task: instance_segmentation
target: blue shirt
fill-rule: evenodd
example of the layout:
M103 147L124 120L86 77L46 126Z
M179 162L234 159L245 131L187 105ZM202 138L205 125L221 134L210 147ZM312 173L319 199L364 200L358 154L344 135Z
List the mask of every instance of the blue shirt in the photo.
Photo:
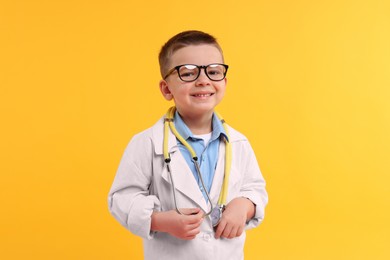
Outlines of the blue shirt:
M201 174L206 188L209 193L211 188L211 187L214 176L218 158L219 148L219 143L221 135L227 138L225 131L221 122L214 113L212 120L212 134L209 143L205 146L203 139L195 137L187 126L182 119L177 111L176 111L174 119L174 123L176 128L178 132L188 143L194 150L197 156ZM194 177L198 184L198 186L202 193L206 201L207 201L206 191L204 190L195 167L195 164L192 158L190 153L184 145L177 139L178 146L181 152L192 172Z

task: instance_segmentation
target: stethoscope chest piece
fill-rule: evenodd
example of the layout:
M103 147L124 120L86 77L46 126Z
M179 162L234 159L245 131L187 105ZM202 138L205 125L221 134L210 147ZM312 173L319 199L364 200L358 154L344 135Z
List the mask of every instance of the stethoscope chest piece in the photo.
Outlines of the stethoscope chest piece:
M219 207L214 207L210 215L212 223L212 226L215 227L218 225L222 217L222 213L223 213L225 207L223 206L217 206Z

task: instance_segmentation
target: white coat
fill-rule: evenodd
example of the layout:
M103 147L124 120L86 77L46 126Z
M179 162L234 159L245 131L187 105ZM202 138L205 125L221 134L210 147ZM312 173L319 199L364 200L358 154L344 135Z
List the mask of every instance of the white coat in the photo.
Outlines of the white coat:
M172 187L163 155L163 118L152 127L134 136L127 147L121 161L108 198L109 210L120 223L134 234L143 238L144 248L144 255L146 260L161 260L184 259L188 260L207 259L217 260L222 259L236 260L243 259L243 251L245 239L245 232L239 237L228 239L223 238L215 239L210 217L206 217L201 225L201 232L192 240L181 240L166 233L150 231L152 211L165 211L175 209L172 191ZM268 199L265 187L265 182L262 176L253 151L247 139L241 134L232 128L228 127L232 149L232 159L231 170L228 188L227 203L237 197L245 197L251 200L256 206L256 212L254 218L247 223L246 229L256 227L264 219L264 209ZM187 163L179 150L175 136L170 131L168 147L171 158L171 169L176 190L177 203L179 208L191 208L198 207L208 213L209 208L203 196ZM225 144L220 142L218 162L210 193L213 205L217 204L224 176Z

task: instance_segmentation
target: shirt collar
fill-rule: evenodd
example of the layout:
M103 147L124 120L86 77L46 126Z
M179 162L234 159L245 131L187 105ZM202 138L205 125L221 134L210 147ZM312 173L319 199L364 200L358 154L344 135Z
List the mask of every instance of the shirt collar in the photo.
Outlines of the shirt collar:
M193 134L186 124L185 124L183 120L177 111L175 113L174 122L176 129L181 136L186 140L191 137L191 138L195 138ZM210 141L212 141L218 138L222 135L228 140L228 138L224 128L221 121L220 122L214 112L212 122L212 130L213 128L212 135Z

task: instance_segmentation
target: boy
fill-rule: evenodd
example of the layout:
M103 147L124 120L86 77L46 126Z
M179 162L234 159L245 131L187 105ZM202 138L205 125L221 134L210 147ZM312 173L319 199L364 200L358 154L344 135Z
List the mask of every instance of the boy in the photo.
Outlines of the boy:
M259 169L254 153L247 139L241 134L225 124L223 120L219 119L214 109L223 98L227 82L226 75L228 66L224 64L222 50L214 37L201 31L185 31L174 36L162 47L159 57L162 79L159 84L161 92L165 99L174 101L175 107L152 127L133 137L125 151L109 194L109 209L116 219L133 233L143 238L145 259L234 259L243 259L243 250L245 239L245 229L256 227L263 219L265 206L268 200L264 180Z

